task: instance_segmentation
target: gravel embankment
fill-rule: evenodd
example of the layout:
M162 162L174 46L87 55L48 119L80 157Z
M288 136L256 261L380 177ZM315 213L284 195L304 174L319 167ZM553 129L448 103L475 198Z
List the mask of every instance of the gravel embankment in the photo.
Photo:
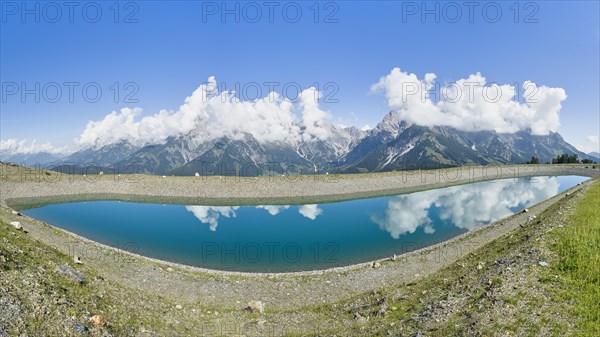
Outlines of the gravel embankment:
M263 177L167 177L140 175L92 175L86 176L55 174L48 175L38 170L30 170L2 165L0 205L8 205L16 209L35 205L84 200L116 199L125 201L130 200L145 202L212 205L235 204L296 204L319 203L404 193L480 181L527 176L556 175L572 174L594 177L600 174L600 170L578 166L554 165L529 165L495 166L485 167L479 166L423 171L410 171L349 175L326 175L283 177L279 176Z

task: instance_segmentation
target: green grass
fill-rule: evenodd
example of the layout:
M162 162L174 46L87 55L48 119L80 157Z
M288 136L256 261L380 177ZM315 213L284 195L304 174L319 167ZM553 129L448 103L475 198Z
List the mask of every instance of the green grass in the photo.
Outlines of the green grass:
M554 271L562 278L563 288L560 295L566 300L576 302L572 309L578 320L575 325L579 330L576 336L600 336L600 206L600 183L596 182L586 193L585 197L577 203L573 213L569 218L569 223L555 234L557 241L554 247L560 258L559 262Z

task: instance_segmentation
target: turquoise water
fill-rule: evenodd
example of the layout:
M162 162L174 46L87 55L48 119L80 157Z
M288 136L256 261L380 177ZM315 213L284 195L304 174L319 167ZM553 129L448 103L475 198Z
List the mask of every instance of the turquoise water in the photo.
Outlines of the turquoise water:
M455 236L509 215L555 195L587 179L579 176L559 176L500 180L475 183L395 196L356 200L318 205L236 206L168 205L109 201L80 202L50 205L22 211L27 215L99 242L154 258L218 270L262 272L277 272L321 269L352 264L400 254L447 240Z

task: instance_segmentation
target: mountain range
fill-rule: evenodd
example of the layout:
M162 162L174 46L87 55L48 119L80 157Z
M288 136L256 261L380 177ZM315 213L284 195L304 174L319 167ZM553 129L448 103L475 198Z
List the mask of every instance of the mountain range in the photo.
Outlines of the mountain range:
M599 161L600 163L600 153L598 152L589 152L588 155L590 158L591 159L595 161Z
M324 139L318 138L260 142L251 134L240 132L218 138L207 137L206 124L200 124L187 134L168 138L162 143L139 146L123 141L103 146L85 148L49 165L52 169L63 172L85 173L87 167L107 172L155 174L160 175L238 175L251 176L268 174L325 173L331 172L348 173L387 171L420 168L433 168L469 165L524 163L536 155L542 164L563 153L576 154L581 158L599 159L581 152L567 142L557 133L540 136L524 131L509 134L490 131L468 132L445 126L426 127L401 121L398 113L391 111L375 128L365 131L352 127L326 126L329 136ZM53 161L57 158L46 157L41 159ZM27 158L27 164L37 158Z

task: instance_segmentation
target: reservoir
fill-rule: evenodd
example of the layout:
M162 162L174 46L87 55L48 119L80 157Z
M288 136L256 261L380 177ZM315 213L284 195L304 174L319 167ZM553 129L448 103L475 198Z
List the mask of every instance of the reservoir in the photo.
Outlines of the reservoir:
M473 183L406 194L323 204L290 205L220 206L155 204L112 201L96 201L55 204L21 211L27 215L97 242L152 258L216 270L255 272L282 272L316 270L365 262L402 254L438 243L513 214L553 196L590 178L578 176L540 176L542 177L515 178Z

